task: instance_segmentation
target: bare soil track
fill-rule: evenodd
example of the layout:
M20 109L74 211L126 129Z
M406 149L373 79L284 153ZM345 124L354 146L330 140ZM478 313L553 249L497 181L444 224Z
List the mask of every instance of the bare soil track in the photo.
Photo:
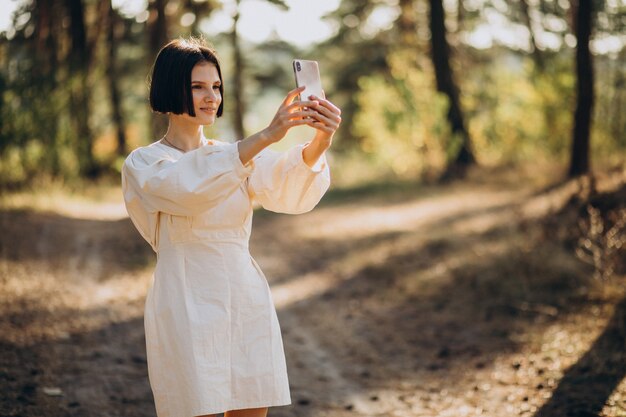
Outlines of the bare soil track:
M603 282L592 279L594 268L575 257L573 247L546 230L544 220L554 215L581 186L573 181L550 187L539 179L549 177L549 173L500 170L475 172L467 180L441 185L400 184L330 192L316 211L298 217L261 212L256 213L251 249L270 281L284 337L294 404L269 410L272 417L427 416L626 416L626 301L622 275ZM156 416L147 377L142 312L155 257L120 209L109 215L94 202L94 215L73 215L71 210L0 209L0 416L94 416L147 417ZM624 180L624 172L606 176L602 183L609 188Z

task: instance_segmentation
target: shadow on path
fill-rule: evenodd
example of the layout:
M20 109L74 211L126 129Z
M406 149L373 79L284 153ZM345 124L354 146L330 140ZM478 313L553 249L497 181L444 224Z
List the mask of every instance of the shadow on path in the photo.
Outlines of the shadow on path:
M533 417L551 417L555 416L572 417L587 417L598 416L612 393L626 375L626 299L623 299L616 307L613 315L604 331L596 340L592 346L576 364L568 369L548 402Z
M139 317L121 321L108 322L104 326L86 330L74 330L62 336L23 345L0 339L0 415L18 417L98 417L102 416L119 417L152 417L156 415L147 373L143 319ZM60 316L83 316L86 322L91 317L109 316L107 308L89 310L68 309L60 312ZM57 395L45 394L53 389L59 390Z
M43 269L82 278L86 276L97 282L103 282L120 272L134 271L144 268L154 261L154 253L137 232L129 218L113 220L78 219L51 212L42 212L27 210L0 209L0 227L2 231L0 238L0 261L6 261L25 264L40 265Z

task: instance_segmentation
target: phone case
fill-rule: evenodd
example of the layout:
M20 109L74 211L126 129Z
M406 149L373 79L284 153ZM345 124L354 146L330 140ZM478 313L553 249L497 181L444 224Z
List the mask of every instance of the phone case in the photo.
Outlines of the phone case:
M293 62L293 68L297 87L306 86L305 90L300 95L300 100L303 101L309 100L309 95L315 95L322 98L325 98L322 89L319 68L317 61L295 59Z

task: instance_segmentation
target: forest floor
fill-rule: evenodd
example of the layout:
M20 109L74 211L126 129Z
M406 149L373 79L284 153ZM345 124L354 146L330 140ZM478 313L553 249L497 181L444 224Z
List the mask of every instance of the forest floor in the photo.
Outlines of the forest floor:
M251 250L270 282L283 333L293 404L270 409L269 417L436 416L607 416L626 416L626 293L623 275L604 280L593 278L595 268L575 256L575 248L560 237L576 223L546 229L546 218L559 225L559 210L582 185L576 182L550 183L560 173L534 167L527 169L498 169L474 171L467 179L443 185L391 184L330 192L313 212L296 217L256 211ZM14 195L1 201L0 218L0 416L97 416L144 417L156 416L146 368L142 307L156 258L126 216L118 189L93 191L87 197ZM625 181L625 172L599 175L598 186L610 189Z

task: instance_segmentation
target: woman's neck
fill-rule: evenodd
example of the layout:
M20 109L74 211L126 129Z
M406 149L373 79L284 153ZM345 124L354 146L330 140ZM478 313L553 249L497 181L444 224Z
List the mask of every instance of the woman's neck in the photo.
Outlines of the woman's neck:
M186 120L182 120L175 116L170 116L168 130L164 137L166 141L166 143L183 151L190 151L196 149L202 145L203 130L201 125L190 123Z

